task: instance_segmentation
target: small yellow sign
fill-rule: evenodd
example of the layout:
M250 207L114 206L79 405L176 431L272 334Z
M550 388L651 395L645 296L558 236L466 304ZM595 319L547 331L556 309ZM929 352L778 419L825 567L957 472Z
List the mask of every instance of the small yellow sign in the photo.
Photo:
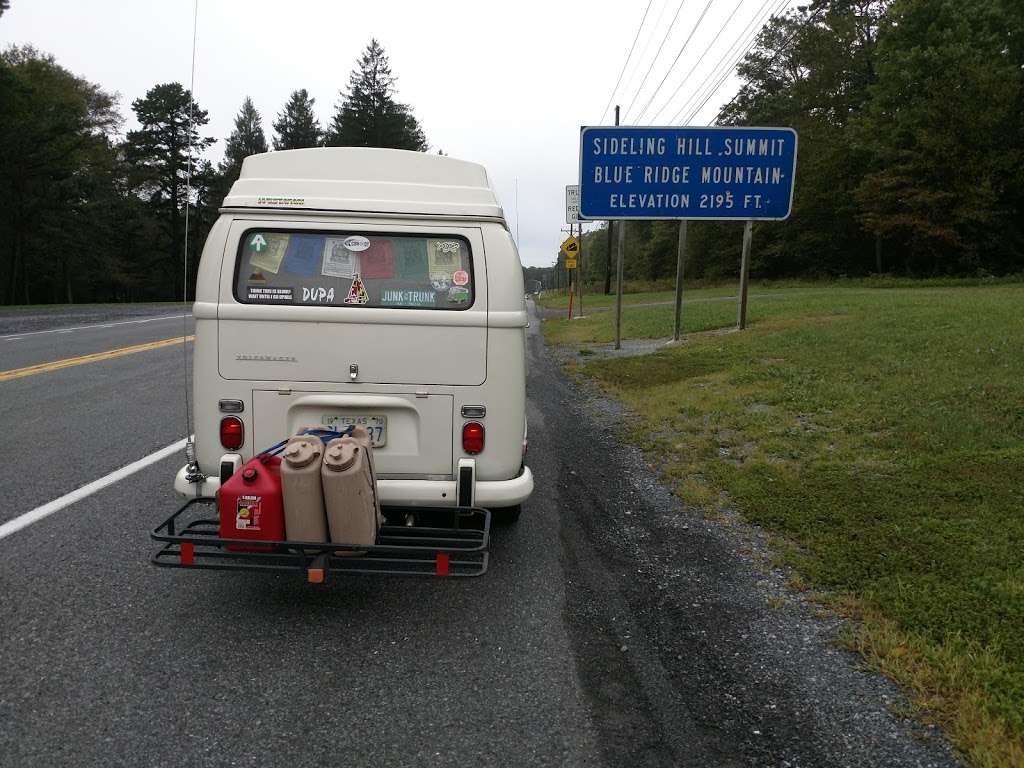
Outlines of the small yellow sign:
M559 249L567 255L567 256L574 257L579 254L579 239L574 236L570 236L563 241Z
M565 261L565 268L568 270L573 270L577 268L577 259L573 258L567 258Z

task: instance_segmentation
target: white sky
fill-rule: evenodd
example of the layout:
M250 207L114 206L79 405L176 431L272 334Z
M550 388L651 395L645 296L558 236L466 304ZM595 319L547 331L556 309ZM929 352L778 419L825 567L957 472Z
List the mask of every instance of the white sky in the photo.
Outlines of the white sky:
M455 0L362 2L318 0L200 0L195 97L211 118L204 132L221 140L206 156L217 161L244 96L251 96L262 116L269 143L272 122L293 89L306 88L315 99L322 127L327 123L360 53L372 36L381 40L398 80L398 98L412 106L434 150L485 164L496 186L525 265L553 264L564 226L564 185L577 182L579 126L599 123L648 4L647 0L554 0L496 4ZM135 126L130 104L157 83L177 81L189 86L193 6L192 0L15 0L0 20L0 45L32 43L74 73L119 94L127 131ZM749 23L791 4L785 0L685 0L673 26L680 0L650 0L650 9L615 102L633 106L622 122L631 124L668 73L640 124L682 124L690 110L677 114L691 96L703 100L700 87L722 58L731 63L730 47L754 33ZM735 91L738 81L730 74L689 123L707 124ZM673 68L669 68L706 7L707 13Z

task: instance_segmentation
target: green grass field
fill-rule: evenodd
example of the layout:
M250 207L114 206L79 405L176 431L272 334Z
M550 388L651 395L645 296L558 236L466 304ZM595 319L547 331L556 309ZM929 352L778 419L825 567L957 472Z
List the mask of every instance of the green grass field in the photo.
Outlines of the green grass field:
M591 359L579 369L623 400L637 417L631 439L648 444L666 480L682 498L710 511L727 504L776 534L781 560L794 570L794 586L819 592L820 598L855 619L845 642L906 687L921 716L939 721L972 765L1024 765L1024 318L1024 286L881 288L824 284L800 287L751 287L750 327L745 333L696 335L684 345L633 358ZM548 341L576 344L610 340L612 312L596 313L586 320L544 322ZM625 337L664 337L671 332L672 307L627 308ZM688 332L735 324L735 303L710 302L688 306L683 314Z

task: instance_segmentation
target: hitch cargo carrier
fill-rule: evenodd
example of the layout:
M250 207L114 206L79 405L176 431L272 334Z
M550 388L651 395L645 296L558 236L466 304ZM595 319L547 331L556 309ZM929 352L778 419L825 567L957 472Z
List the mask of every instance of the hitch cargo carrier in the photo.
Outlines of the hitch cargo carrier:
M329 573L350 573L434 576L481 576L487 571L490 524L490 511L473 507L409 507L385 506L381 509L387 521L380 529L376 544L370 546L288 541L257 541L220 538L216 498L196 497L189 500L154 530L150 536L163 544L150 561L160 567L250 571L279 571L304 573L309 583L322 583Z

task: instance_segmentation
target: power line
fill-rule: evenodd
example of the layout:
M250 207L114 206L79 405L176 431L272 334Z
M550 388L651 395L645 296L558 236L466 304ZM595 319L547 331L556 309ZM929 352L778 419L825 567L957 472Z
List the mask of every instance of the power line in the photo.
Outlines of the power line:
M634 121L634 125L638 124L647 110L653 102L658 93L679 60L702 21L711 5L712 0L708 0L690 33L671 64L662 79L654 90L640 113Z
M654 65L659 57L664 46L684 5L686 0L680 0L679 4L671 22L654 56L651 61L650 65L630 103L623 114L622 119L625 120L627 115L634 105Z
M821 4L802 25L796 27L782 44L777 49L771 60L772 64L778 56L787 48L794 38L802 28L808 26L814 22L822 11L826 8L826 4ZM738 91L720 110L711 123L717 122L723 115L726 109L734 103L741 93Z
M690 96L678 110L668 123L674 125L695 100L700 99L708 85L719 77L724 64L726 72L730 71L733 65L725 63L751 38L748 34L752 28L755 39L758 30L763 22L773 11L764 12L775 0L764 0L761 6L748 22L744 29L729 48L722 55L708 74L694 90L694 94ZM780 8L790 0L781 0L775 7Z
M687 123L694 119L700 111L715 94L740 62L747 56L757 43L764 26L763 24L754 32L742 48L741 52L723 72L716 82L708 89L704 91L704 97L696 108L689 113L686 119ZM770 17L774 17L788 4L788 0L780 4L772 13Z
M618 89L629 63L644 24L652 4L654 0L648 0L648 3L628 54L616 83L611 93L607 104L603 111L599 124L603 124L605 118L614 98L615 94Z
M724 23L720 28L710 43L705 49L696 62L663 105L650 119L654 125L658 117L668 106L697 69L704 58L711 50L721 35L744 2L746 0L739 0L731 13Z
M688 123L693 120L700 111L715 94L736 68L739 63L747 56L757 43L765 24L771 21L767 20L758 27L748 38L741 47L739 54L733 59L729 66L725 68L715 82L703 91L703 98L699 95L696 100L700 102L687 116L685 122ZM788 4L788 0L775 7L769 17L774 17Z

